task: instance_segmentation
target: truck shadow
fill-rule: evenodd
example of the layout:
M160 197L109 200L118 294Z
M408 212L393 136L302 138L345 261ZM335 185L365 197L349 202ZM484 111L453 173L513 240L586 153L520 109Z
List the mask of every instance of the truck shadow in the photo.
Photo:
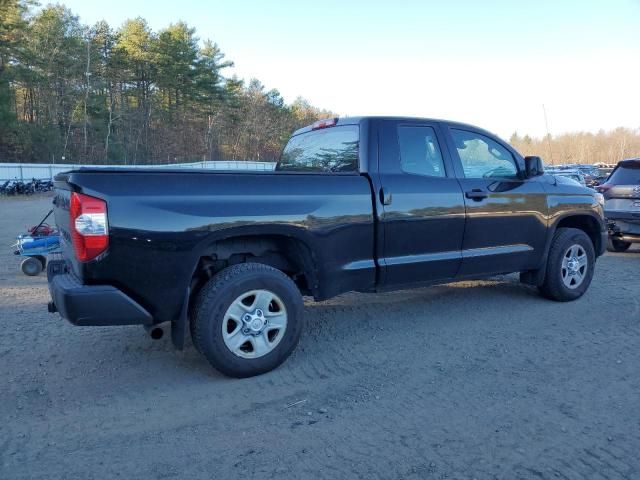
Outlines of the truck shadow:
M430 329L437 329L439 324L446 322L455 322L463 330L466 323L476 323L480 317L496 315L502 307L513 312L529 307L556 304L540 297L536 289L519 283L514 275L500 278L480 281L469 281L430 287L381 293L348 293L324 302L314 302L309 298L305 299L305 329L298 348L291 358L280 368L302 368L310 350L316 360L332 356L338 348L348 348L350 342L357 341L364 349L371 338L371 349L376 345L375 334L386 329L406 330L408 335L423 331L426 335ZM210 378L227 378L214 371L188 340L184 352L177 354L187 370L203 373ZM167 343L163 349L172 350Z
M581 301L565 304L549 301L539 296L536 289L519 283L516 276L510 275L482 281L469 281L430 287L374 294L348 293L327 301L315 303L309 300L305 304L306 325L299 346L291 357L280 368L259 377L259 382L287 383L282 376L308 375L309 368L334 375L351 371L357 363L367 364L370 352L385 352L396 348L393 344L440 336L447 330L454 336L474 330L490 332L513 328L513 322L522 322L523 312L529 317L544 319L572 311ZM67 344L68 352L64 355L81 361L91 372L97 360L118 356L121 370L118 384L136 383L142 389L140 373L149 378L147 387L152 389L158 377L179 379L181 384L196 384L202 381L247 382L253 379L241 380L229 379L213 369L202 355L195 350L188 335L184 351L175 351L167 334L160 340L152 341L140 327L85 331L88 336L96 332L102 340L93 342L88 350L86 343L89 337L82 338L69 334L75 340ZM391 333L394 341L388 344L381 340ZM596 289L591 289L588 295L600 295ZM340 367L324 367L337 363ZM313 378L323 378L321 372Z

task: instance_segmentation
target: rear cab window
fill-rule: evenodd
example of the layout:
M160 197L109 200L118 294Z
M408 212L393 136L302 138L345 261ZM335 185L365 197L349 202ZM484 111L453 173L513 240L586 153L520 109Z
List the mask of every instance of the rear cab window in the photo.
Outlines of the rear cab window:
M285 147L275 169L277 171L292 172L327 173L351 173L359 171L359 127L355 125L340 125L302 133L291 138Z

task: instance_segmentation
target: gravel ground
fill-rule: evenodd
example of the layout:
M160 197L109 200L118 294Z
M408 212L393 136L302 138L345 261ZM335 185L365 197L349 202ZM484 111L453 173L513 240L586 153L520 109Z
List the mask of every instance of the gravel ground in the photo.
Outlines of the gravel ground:
M152 342L140 327L76 328L47 313L46 278L27 278L18 271L19 260L7 248L16 233L37 222L49 206L50 197L0 200L0 358L0 479L186 478L229 479L237 478L490 479L640 479L640 249L601 258L590 292L577 302L562 305L539 298L534 289L519 285L514 276L378 295L351 294L305 308L309 326L296 352L280 369L254 379L234 380L219 375L190 345L182 352L173 351L169 338Z

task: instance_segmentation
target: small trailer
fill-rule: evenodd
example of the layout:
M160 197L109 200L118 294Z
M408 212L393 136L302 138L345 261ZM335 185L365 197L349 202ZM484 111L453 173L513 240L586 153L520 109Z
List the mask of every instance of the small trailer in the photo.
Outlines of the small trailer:
M60 240L57 232L45 222L52 212L51 210L37 226L30 228L26 234L21 234L16 237L16 243L12 246L16 248L13 254L25 257L21 264L21 269L24 274L30 276L36 276L42 272L46 266L46 258L49 253L60 253Z

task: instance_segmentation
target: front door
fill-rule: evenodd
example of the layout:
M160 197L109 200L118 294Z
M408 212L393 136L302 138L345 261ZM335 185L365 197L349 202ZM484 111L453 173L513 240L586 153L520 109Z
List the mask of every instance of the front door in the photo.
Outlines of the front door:
M466 221L462 251L462 265L459 273L460 277L521 271L538 268L543 254L547 231L547 207L546 196L539 178L525 179L521 172L523 168L514 152L495 137L470 129L453 127L445 128L449 134L447 138L464 196L466 212Z

